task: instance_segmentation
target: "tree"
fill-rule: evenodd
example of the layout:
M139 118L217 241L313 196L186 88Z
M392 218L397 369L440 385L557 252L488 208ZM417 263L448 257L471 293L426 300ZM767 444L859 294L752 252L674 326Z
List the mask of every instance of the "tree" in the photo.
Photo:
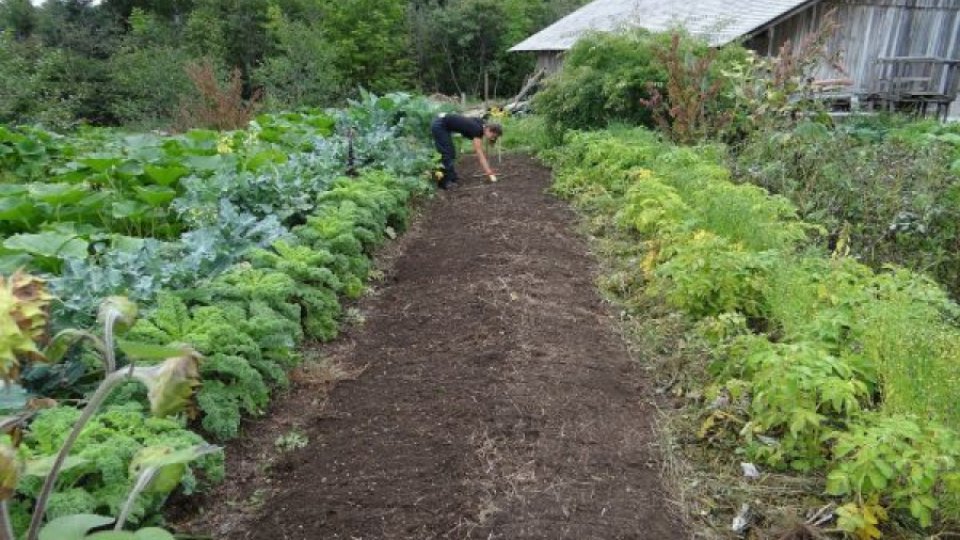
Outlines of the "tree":
M123 29L110 11L99 5L94 5L92 0L47 0L38 10L39 22L37 30L45 45L65 49L87 58L106 59L116 50L123 35Z
M177 112L181 98L193 89L185 69L190 59L185 49L176 47L173 30L156 15L135 7L129 17L130 31L124 38L123 45L109 60L110 87L112 95L110 112L121 124L135 124L141 127L152 127L169 122Z
M411 5L409 22L412 54L416 62L418 79L424 88L445 93L491 94L502 95L517 91L527 75L533 70L533 59L527 55L520 55L508 52L510 47L583 3L583 0L414 0Z
M254 71L253 80L256 85L264 89L267 105L275 109L294 108L301 106L319 106L332 105L343 93L342 78L336 67L335 48L316 27L297 21L292 22L278 10L272 10L271 34L276 44L274 53L270 56Z
M2 0L0 3L0 31L5 30L11 30L14 38L18 40L23 40L29 37L33 33L36 28L38 20L36 10L30 0Z
M361 86L376 93L402 89L411 85L413 66L409 52L409 36L406 22L407 0L353 0L346 2L339 0L320 0L322 17L319 27L335 49L337 69L349 84Z

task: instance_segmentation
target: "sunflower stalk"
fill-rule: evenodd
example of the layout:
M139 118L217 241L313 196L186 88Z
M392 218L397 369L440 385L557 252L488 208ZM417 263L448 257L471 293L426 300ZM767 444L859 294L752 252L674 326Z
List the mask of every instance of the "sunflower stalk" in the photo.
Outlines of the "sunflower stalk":
M9 507L8 502L5 500L0 502L0 540L14 540L15 538L9 513Z
M97 318L104 326L104 345L103 349L107 371L104 379L90 399L59 450L50 472L46 477L42 488L35 503L34 510L26 536L27 540L37 540L50 498L62 468L67 458L83 429L104 403L109 394L121 383L131 378L131 374L121 371L116 371L114 333L115 327L120 323L125 328L133 324L137 312L135 304L122 297L111 297L104 300Z
M133 488L130 492L120 514L117 519L114 528L115 531L121 531L127 520L139 495L143 492L152 481L160 469L157 467L148 467L142 472Z
M129 378L128 374L122 371L108 374L90 399L59 451L50 471L45 480L36 502L27 535L27 540L37 540L42 522L45 515L49 499L64 463L69 453L85 426L102 405L113 389Z

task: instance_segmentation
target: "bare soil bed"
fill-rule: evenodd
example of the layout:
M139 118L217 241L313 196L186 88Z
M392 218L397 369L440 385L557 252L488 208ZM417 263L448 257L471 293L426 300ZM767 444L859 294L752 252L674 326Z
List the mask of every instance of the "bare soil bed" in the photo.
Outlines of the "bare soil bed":
M384 253L384 278L357 307L363 320L336 342L317 349L337 370L305 370L289 393L279 397L269 416L246 425L243 439L227 448L230 480L215 491L180 505L172 519L179 531L222 539L407 539L454 538L497 539L668 539L688 537L661 488L659 451L652 425L656 409L641 361L630 358L611 314L594 287L597 268L586 241L575 232L576 217L567 205L546 193L551 173L526 156L504 156L499 184L480 183L472 157L461 162L464 185L425 204L417 226ZM284 448L305 442L302 448L280 451L274 444L282 435Z

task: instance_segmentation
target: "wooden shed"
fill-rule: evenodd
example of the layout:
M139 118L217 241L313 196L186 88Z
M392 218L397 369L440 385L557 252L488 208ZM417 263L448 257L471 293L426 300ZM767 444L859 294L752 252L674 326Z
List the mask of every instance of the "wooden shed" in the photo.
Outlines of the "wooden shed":
M579 37L589 31L614 31L635 26L661 32L680 25L718 46L737 40L761 54L774 55L786 41L796 42L820 26L826 13L834 9L839 29L828 47L840 55L841 72L827 65L820 66L816 79L845 79L849 81L836 94L849 97L854 104L879 105L886 108L917 107L944 115L953 102L952 116L960 116L960 104L956 103L957 88L960 83L960 0L698 0L595 0L513 47L512 51L527 51L537 53L538 66L549 73L560 68L565 50L569 50Z

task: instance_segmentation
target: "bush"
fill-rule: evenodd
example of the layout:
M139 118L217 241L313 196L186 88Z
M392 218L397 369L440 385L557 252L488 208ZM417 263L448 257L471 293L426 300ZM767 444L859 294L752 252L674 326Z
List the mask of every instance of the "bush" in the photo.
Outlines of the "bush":
M55 128L72 128L78 119L89 114L89 104L98 86L92 84L90 79L102 74L102 62L77 57L68 51L45 46L37 40L16 43L6 32L0 32L0 78L5 82L0 87L0 122L38 123Z
M588 129L604 127L613 122L650 127L665 123L668 128L676 122L681 123L676 132L692 136L700 135L707 118L720 119L734 103L726 98L728 82L722 72L746 57L746 50L738 46L728 46L717 52L703 41L681 33L651 33L642 29L616 33L600 33L581 38L567 54L562 70L547 81L544 88L534 97L534 108L545 118L548 127L554 134L573 129Z
M143 48L128 48L115 53L110 60L110 73L112 89L115 97L111 105L111 111L119 123L144 127L166 127L176 115L181 97L192 91L191 83L185 71L189 59L184 50L163 46Z
M263 89L266 107L276 110L292 109L302 107L331 106L342 96L344 83L335 65L336 56L334 48L319 31L302 23L281 18L274 23L277 43L276 51L265 59L254 71L252 77L253 83Z
M187 94L182 97L176 125L179 130L184 131L193 128L205 128L219 130L233 130L245 128L253 118L259 106L260 93L256 94L249 99L245 99L241 73L239 69L234 70L225 84L220 81L214 64L209 58L186 65L187 74L195 89L194 93Z
M649 98L648 84L662 85L666 79L666 71L651 52L660 37L643 30L624 33L603 33L582 37L567 54L563 69L551 78L534 99L534 106L538 114L544 117L550 130L560 132L571 129L586 129L603 127L612 121L651 126L654 122L650 111L639 103L641 99Z
M797 208L800 219L824 226L833 245L841 241L849 253L876 269L886 264L897 264L932 275L956 295L960 292L960 252L957 248L960 237L960 176L950 170L956 154L953 145L931 136L918 136L903 128L890 136L874 128L852 126L842 130L833 130L808 121L789 131L758 133L733 156L732 165L737 180L753 183L790 199Z
M843 498L837 523L842 530L864 537L878 537L880 524L887 519L920 530L938 522L949 523L960 519L960 467L955 449L960 420L955 391L959 381L955 363L960 350L960 309L935 282L909 270L894 268L872 269L845 255L847 238L840 234L832 258L805 240L812 228L799 219L792 203L754 186L734 185L716 146L672 147L637 129L568 134L563 145L544 154L557 165L556 191L573 198L596 222L615 221L617 241L643 241L644 251L619 247L617 254L628 258L619 265L634 271L622 283L650 283L647 289L697 323L693 334L714 348L705 390L711 401L699 434L713 441L736 441L743 456L778 470L829 471L828 492ZM828 144L820 127L807 125L793 133ZM902 131L901 145L929 145L929 139ZM816 170L815 158L811 154L804 170Z

